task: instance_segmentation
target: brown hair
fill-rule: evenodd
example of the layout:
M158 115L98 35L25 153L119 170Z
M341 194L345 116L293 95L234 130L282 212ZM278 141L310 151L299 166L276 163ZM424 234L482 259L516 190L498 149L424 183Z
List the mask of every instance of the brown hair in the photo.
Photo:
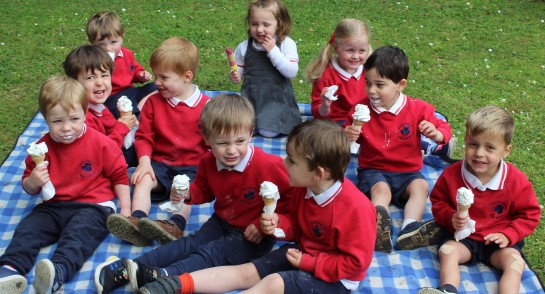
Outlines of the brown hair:
M197 47L190 41L181 37L171 37L161 43L161 44L152 54L150 58L150 65L153 69L158 68L166 70L171 70L181 76L183 76L187 71L191 71L193 74L193 79L196 75L199 64L199 52Z
M204 137L208 138L217 135L232 135L238 132L244 131L253 132L254 126L254 118L255 116L253 107L249 100L238 94L219 94L208 102L203 109L201 114L202 132Z
M64 72L70 77L76 79L80 73L85 72L98 70L104 72L109 71L111 75L114 68L114 63L108 54L101 46L93 45L82 45L70 52L67 56L63 64Z
M56 106L59 105L66 111L74 110L79 103L82 107L85 114L87 111L88 103L83 85L73 78L66 76L56 75L49 78L42 86L39 93L39 109L44 118L47 118L47 111Z
M88 37L89 42L101 41L109 37L117 37L115 36L123 37L124 33L123 26L118 16L113 12L101 12L94 15L88 20L86 32Z
M251 26L250 25L250 21L253 10L257 8L264 9L270 9L275 17L277 24L277 28L276 35L279 42L282 42L289 34L291 30L291 19L287 9L285 5L279 0L252 0L249 5L246 19L247 25ZM250 29L248 29L248 37L251 37Z
M332 179L342 181L350 160L350 141L340 126L331 120L325 119L314 119L302 123L294 127L290 133L287 140L287 144L291 144L297 154L307 159L308 166L310 171L315 171L319 166L330 172Z

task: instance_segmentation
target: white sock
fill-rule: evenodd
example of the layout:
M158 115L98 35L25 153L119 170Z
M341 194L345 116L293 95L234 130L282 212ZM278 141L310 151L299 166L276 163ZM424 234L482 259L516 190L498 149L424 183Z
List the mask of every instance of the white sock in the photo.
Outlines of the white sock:
M414 219L405 219L402 224L402 226L401 230L403 230L407 225L411 223L416 222L416 220Z

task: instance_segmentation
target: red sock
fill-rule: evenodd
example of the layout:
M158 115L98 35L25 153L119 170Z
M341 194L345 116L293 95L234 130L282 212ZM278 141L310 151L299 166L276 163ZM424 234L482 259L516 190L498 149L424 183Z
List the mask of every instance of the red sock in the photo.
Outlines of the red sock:
M178 277L182 285L181 294L190 294L194 292L194 282L190 274L188 273L184 273Z

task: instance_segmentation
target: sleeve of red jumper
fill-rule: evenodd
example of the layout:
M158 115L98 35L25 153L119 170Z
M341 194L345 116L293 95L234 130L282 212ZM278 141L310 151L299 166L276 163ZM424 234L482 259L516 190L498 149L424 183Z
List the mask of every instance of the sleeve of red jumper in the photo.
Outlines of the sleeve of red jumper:
M321 252L316 256L312 256L308 254L304 254L301 260L300 269L314 274L314 276L327 282L335 282L352 277L360 275L366 272L372 260L376 235L376 227L374 215L374 207L370 202L363 205L355 205L351 208L345 207L343 212L335 219L334 226L337 238L335 242L337 246L336 250L331 252Z
M443 141L437 143L443 144L447 142L451 139L452 135L452 131L450 126L449 123L443 120L436 117L435 114L435 108L432 106L428 104L427 110L426 114L427 118L426 120L430 121L436 128L439 131L443 134Z
M457 207L456 203L452 203L451 197L449 195L449 191L447 178L445 172L443 172L438 179L433 188L430 194L430 200L432 204L432 208L431 208L433 216L437 223L451 232L454 232L455 230L452 223L452 216L456 213Z
M124 185L129 185L128 174L128 166L125 160L120 148L112 141L104 138L105 143L103 149L102 155L103 165L103 173L105 177L109 179L112 184L112 187L119 184Z
M210 158L208 157L212 154L208 154L200 160L197 171L195 179L190 185L190 193L191 197L190 201L185 201L185 203L190 204L199 204L212 202L215 199L209 185L209 180L213 179L208 179L207 174L208 174L207 169L208 168L207 164Z
M128 52L130 59L131 63L134 67L134 74L132 80L133 83L138 83L139 81L139 74L144 71L144 68L139 64L134 55L134 53L132 50L125 48L124 47L125 51L124 54L127 54Z
M515 169L514 166L510 165L511 172L516 176L516 180L511 181L513 187L506 187L503 189L512 189L511 194L513 197L509 212L511 215L512 220L508 226L501 232L509 238L508 246L512 246L534 232L540 221L541 210L535 193L531 183L521 171Z
M321 92L324 87L329 87L331 82L330 82L325 79L321 77L316 81L313 83L311 97L311 112L315 119L316 118L327 118L330 116L321 116L319 112L319 108L322 102L321 101Z
M152 100L156 96L151 96L148 100L145 107L141 110L139 126L136 132L135 137L135 143L134 143L137 155L137 159L143 156L148 156L151 158L152 153L154 149L155 144L154 140L155 134L153 123L154 115L154 104Z

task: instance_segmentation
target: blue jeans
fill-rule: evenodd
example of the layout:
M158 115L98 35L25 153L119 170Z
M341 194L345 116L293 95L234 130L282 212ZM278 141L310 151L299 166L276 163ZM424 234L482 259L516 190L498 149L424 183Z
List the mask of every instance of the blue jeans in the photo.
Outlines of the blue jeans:
M236 265L248 262L253 259L264 255L270 251L275 243L272 238L266 237L258 244L251 243L244 238L243 231L233 227L221 219L214 213L209 220L203 224L199 230L189 236L181 238L160 246L151 251L140 256L136 260L144 265L163 268L170 275L180 275L184 273L217 266L226 265Z
M20 273L24 275L30 271L41 248L57 243L57 247L50 259L53 263L61 265L65 270L65 281L70 280L86 261L109 233L106 224L107 217L114 212L111 208L89 203L64 201L66 202L39 203L18 225L13 237L4 254L0 258L0 264L8 264L12 266Z

